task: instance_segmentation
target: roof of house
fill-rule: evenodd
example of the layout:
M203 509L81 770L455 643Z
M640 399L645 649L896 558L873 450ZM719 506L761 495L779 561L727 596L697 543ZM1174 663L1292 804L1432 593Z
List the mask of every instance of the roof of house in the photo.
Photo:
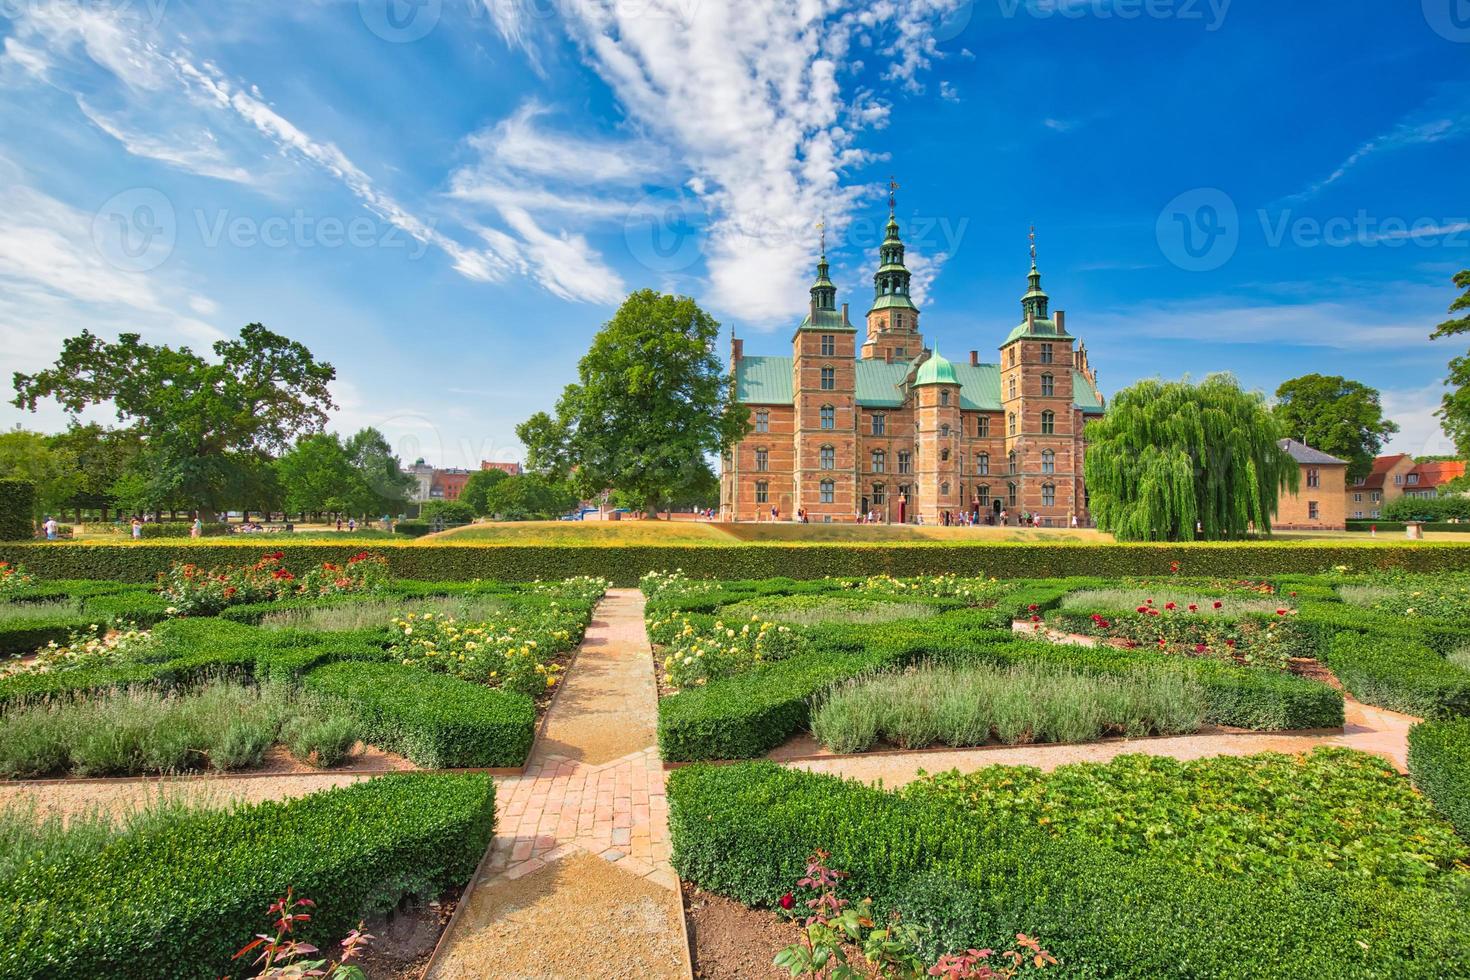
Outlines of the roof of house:
M1417 487L1420 489L1436 487L1465 475L1467 463L1463 461L1436 461L1417 464L1409 473L1418 475Z
M1318 450L1298 441L1288 438L1279 441L1280 447L1298 463L1306 465L1347 465L1347 461Z
M1369 474L1361 484L1354 483L1355 488L1378 489L1384 488L1389 473L1404 461L1411 458L1404 454L1375 457L1372 468Z
M744 404L791 405L794 400L792 381L793 367L791 358L779 356L743 356L737 366L737 400ZM901 386L913 365L905 361L888 362L875 359L856 360L856 397L859 405L871 408L901 408L904 404L904 393ZM960 387L960 408L964 410L1000 412L1002 408L999 365L989 364L950 363L950 368ZM1102 414L1103 405L1082 373L1073 370L1073 404L1087 414Z
M959 381L955 373L952 363L940 355L937 351L932 356L924 360L915 375L914 385L946 384L951 385L958 385Z

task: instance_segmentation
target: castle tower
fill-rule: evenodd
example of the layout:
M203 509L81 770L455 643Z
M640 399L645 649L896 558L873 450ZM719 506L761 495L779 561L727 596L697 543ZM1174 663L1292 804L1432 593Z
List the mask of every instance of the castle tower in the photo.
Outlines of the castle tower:
M792 385L795 407L794 454L795 460L793 512L803 508L813 523L851 521L858 510L856 474L857 434L855 327L849 322L847 306L836 309L836 290L830 279L824 237L815 280L811 288L809 311L793 336Z
M1079 465L1074 430L1079 423L1074 412L1074 338L1066 333L1064 312L1048 316L1049 297L1042 287L1035 254L1035 229L1031 233L1031 264L1026 292L1021 299L1023 319L1000 347L1001 396L1007 458L1002 462L1005 483L1004 500L1012 515L1022 512L1039 513L1054 524L1065 523L1083 508L1077 494Z
M916 514L929 524L941 523L944 512L956 514L965 508L959 490L958 452L962 435L960 409L961 386L953 365L936 352L921 363L915 372L912 390L915 403L916 438L915 451L915 467L917 482L913 502Z
M910 296L910 273L904 263L904 248L895 214L897 182L890 180L890 213L880 251L880 266L874 277L875 293L873 305L867 315L867 336L862 348L862 358L867 359L904 361L916 359L924 348L923 339L918 330L919 313Z

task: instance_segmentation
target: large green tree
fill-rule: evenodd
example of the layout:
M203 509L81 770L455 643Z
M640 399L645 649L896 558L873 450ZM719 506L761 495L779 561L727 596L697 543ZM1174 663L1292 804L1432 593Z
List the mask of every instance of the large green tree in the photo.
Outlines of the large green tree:
M104 511L119 505L114 489L120 479L131 472L140 457L143 447L142 437L135 428L107 428L95 423L80 424L74 421L65 432L49 436L46 443L53 449L71 453L75 459L79 483L76 491L66 503L68 508Z
M120 420L135 426L147 443L135 472L147 478L149 500L172 503L176 501L201 510L222 510L256 492L260 467L272 454L285 451L298 434L321 430L333 405L328 388L336 373L331 365L314 359L307 347L252 323L243 328L238 339L215 342L210 360L185 347L144 344L138 334L124 334L111 343L86 331L65 341L56 364L34 375L14 374L15 406L34 410L41 399L52 398L75 417L89 406L110 404Z
M375 428L369 427L360 430L344 442L344 450L355 474L356 481L355 492L351 502L351 511L361 516L391 515L401 513L406 506L415 483L412 477L404 472L400 460L394 454L385 436Z
M1300 469L1277 443L1285 434L1260 394L1244 392L1231 375L1215 373L1198 384L1147 379L1121 391L1112 400L1103 419L1088 424L1085 474L1095 523L1124 541L1177 541L1195 538L1197 524L1206 541L1243 537L1251 527L1268 534L1281 489L1297 489Z
M338 436L333 433L314 433L300 438L292 449L276 460L275 465L284 493L284 505L287 511L294 513L319 513L340 514L349 512L356 487L356 473Z
M57 513L63 504L71 500L83 483L75 454L69 450L52 448L45 436L38 432L17 429L0 433L0 478L25 480L34 484L36 517Z
M1374 388L1346 378L1313 373L1283 382L1276 391L1277 400L1273 412L1288 436L1320 450L1348 461L1348 481L1367 476L1386 439L1399 431L1398 424L1384 418L1379 392Z
M549 519L569 512L577 504L577 496L563 484L552 481L538 474L531 473L508 477L495 483L487 494L487 511L505 520Z
M1438 413L1445 433L1454 443L1461 458L1470 457L1470 352L1450 360L1446 385L1451 389L1443 396L1441 408ZM1439 325L1432 335L1432 339L1442 339L1470 333L1470 270L1463 270L1454 277L1455 285L1465 291L1448 307L1452 317Z
M706 456L721 453L744 435L748 421L732 399L729 381L715 352L720 325L689 298L643 290L630 295L610 321L599 331L578 367L578 383L567 386L557 404L555 419L541 412L516 428L528 451L528 461L536 471L556 476L569 471L574 489L585 499L611 488L636 498L653 514L663 503L703 483L707 469Z
M486 516L492 513L488 503L488 494L494 486L511 475L501 469L483 469L470 474L460 493L459 500L469 505L477 516Z

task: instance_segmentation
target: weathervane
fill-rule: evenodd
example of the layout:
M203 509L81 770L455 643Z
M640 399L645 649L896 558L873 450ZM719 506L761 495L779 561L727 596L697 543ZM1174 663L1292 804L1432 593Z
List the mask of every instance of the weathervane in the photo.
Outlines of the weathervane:
M1034 224L1030 227L1029 240L1029 248L1031 261L1034 267L1037 255L1036 250L1036 233Z
M890 211L891 215L894 213L896 205L896 191L900 188L900 184L896 180L896 176L890 175L889 188L889 197Z
M825 257L825 242L826 226L825 215L818 222L817 227L820 233L820 252L821 256Z

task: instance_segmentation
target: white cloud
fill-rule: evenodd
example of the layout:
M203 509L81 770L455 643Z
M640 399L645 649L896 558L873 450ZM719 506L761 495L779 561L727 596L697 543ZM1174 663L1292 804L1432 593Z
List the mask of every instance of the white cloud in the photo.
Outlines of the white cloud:
M193 128L181 133L176 130L165 130L166 135L157 135L137 129L129 129L120 118L110 116L93 107L82 95L76 97L79 108L92 123L119 142L130 154L160 161L181 170L207 177L244 184L254 184L258 178L249 170L232 162L220 146L214 133L207 128Z
M1439 383L1418 389L1388 389L1380 392L1385 417L1397 422L1401 430L1385 446L1385 453L1408 453L1414 455L1431 455L1450 454L1455 451L1453 443L1444 435L1440 421L1434 414L1440 406L1444 388Z

